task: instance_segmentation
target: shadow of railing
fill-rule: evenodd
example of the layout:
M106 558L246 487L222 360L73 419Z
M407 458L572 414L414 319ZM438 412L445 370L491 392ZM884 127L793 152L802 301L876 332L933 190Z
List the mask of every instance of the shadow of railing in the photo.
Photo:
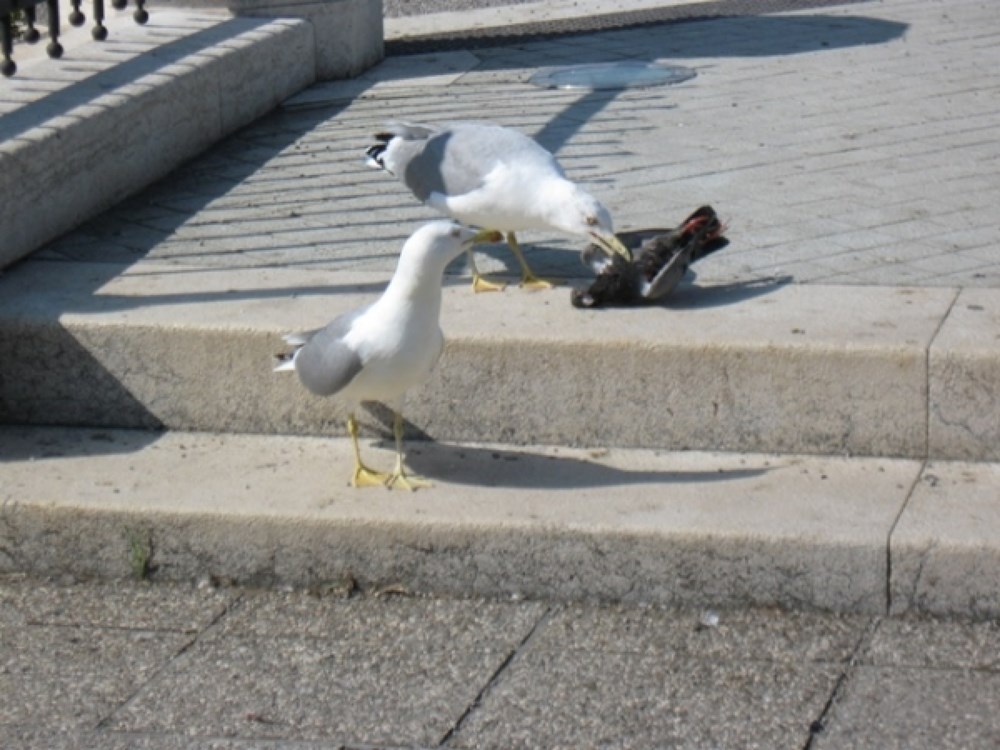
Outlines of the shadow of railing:
M887 42L905 32L905 24L862 16L776 15L785 12L868 3L872 0L716 0L633 11L623 10L611 14L461 31L453 31L387 41L386 55L401 55L462 49L467 50L524 45L602 33L609 34L656 27L683 29L681 34L670 36L664 57L703 57L707 56L740 57L799 53L821 48L826 49ZM688 33L699 22L710 22L720 29L734 23L752 27L755 34L734 40L736 45L705 49L700 33ZM565 50L568 62L574 62L573 50ZM584 54L589 60L593 53L588 49ZM610 51L607 59L617 59Z
M33 128L41 126L55 118L66 116L80 106L95 106L95 100L109 92L156 73L194 54L207 50L255 27L262 26L273 20L268 18L242 19L222 19L214 26L186 35L182 38L167 42L124 61L111 64L105 69L74 81L21 106L16 110L0 116L0 142L17 138Z

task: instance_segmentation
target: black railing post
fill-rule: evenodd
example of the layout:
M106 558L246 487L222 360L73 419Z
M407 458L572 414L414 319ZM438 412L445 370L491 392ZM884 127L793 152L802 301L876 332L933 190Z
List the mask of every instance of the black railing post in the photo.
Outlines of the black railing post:
M30 44L36 43L41 36L35 27L36 17L36 6L33 3L23 10L27 28L23 35L24 41Z
M60 31L60 26L58 0L46 0L48 15L49 33L50 41L46 49L50 58L57 59L61 57L63 53L63 48L58 39Z
M8 78L16 72L16 65L12 59L13 45L13 32L11 16L10 12L5 12L0 18L0 49L2 52L3 59L0 65L0 73Z
M105 17L103 0L93 0L93 5L95 25L92 30L92 36L95 41L103 41L107 38L108 32L103 23Z
M68 20L71 25L75 27L80 27L85 23L86 17L80 9L82 0L70 0L70 4L72 9L68 17Z
M0 50L2 57L0 64L0 73L7 78L15 74L17 67L13 59L14 41L14 12L22 11L26 28L21 35L23 41L34 44L41 38L35 26L36 18L36 4L46 3L48 17L47 21L50 41L46 48L48 56L55 59L61 57L64 50L59 40L60 30L59 0L0 0ZM90 33L95 40L102 41L108 37L108 30L104 23L106 17L105 8L105 0L93 0L94 27ZM86 21L86 16L81 10L82 0L69 0L71 11L66 19L74 26L82 26ZM144 24L148 21L149 15L145 8L145 0L136 0L136 9L132 15L137 24ZM112 6L119 11L127 6L127 0L111 0Z

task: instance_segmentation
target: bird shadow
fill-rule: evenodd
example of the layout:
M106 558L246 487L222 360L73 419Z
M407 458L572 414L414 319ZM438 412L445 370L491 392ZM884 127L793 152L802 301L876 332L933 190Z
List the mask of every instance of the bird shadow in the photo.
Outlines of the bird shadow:
M645 310L655 309L686 310L706 309L734 305L772 293L794 281L793 277L788 275L762 277L726 283L703 286L694 283L697 276L690 270L684 280L674 291L665 298L649 304L630 308ZM594 279L584 279L583 281L569 284L573 288L584 290L588 288ZM588 309L598 311L614 309L621 310L623 306L603 305Z
M599 462L607 451L594 450L591 458L557 454L560 449L540 451L529 448L516 448L464 445L438 441L417 425L404 419L404 429L406 436L406 463L415 472L426 477L461 485L532 489L556 489L621 486L626 485L732 481L757 477L769 472L769 468L720 468L702 471L690 470L679 471L620 468ZM391 427L394 412L381 403L369 402L362 406L381 428L382 439L375 442L382 449L394 449Z
M562 489L632 485L731 481L757 477L770 470L766 468L715 469L702 471L688 469L683 471L620 468L600 462L601 452L594 452L594 459L535 452L527 448L474 447L436 442L409 443L406 462L414 471L426 477L461 485L531 489Z
M697 275L691 274L677 289L657 306L681 310L689 310L727 306L737 304L772 293L794 281L790 275L763 277L707 286L699 286L693 282Z

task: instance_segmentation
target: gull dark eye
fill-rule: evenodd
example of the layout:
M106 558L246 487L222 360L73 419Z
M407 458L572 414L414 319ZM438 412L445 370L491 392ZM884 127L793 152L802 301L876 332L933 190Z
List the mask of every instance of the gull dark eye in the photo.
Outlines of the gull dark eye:
M596 216L586 216L586 224L589 226L597 226L600 222Z

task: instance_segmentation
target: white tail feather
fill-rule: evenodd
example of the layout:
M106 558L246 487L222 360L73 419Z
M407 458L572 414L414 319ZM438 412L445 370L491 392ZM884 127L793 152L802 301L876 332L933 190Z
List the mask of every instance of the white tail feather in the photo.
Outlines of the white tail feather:
M301 346L307 343L315 333L315 331L308 331L306 332L302 332L290 333L282 336L283 340L290 345L295 346Z
M295 350L293 353L275 355L280 362L274 367L274 372L296 371L295 360L298 350Z

